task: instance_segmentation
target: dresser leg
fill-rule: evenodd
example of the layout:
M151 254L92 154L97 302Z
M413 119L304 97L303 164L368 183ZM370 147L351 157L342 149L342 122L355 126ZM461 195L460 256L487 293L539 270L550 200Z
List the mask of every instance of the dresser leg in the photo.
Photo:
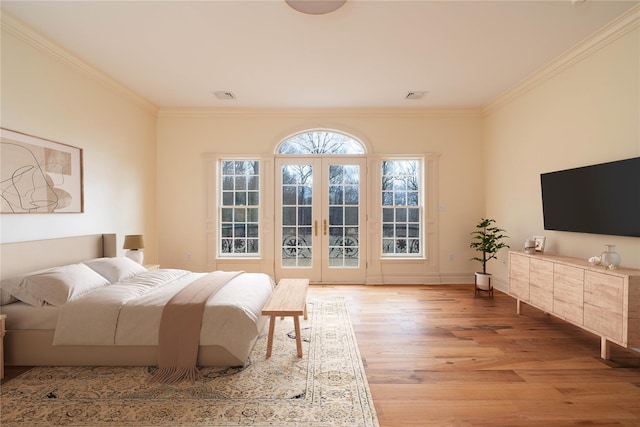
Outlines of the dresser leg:
M605 360L609 360L610 358L610 345L609 341L605 338L601 336L601 358Z

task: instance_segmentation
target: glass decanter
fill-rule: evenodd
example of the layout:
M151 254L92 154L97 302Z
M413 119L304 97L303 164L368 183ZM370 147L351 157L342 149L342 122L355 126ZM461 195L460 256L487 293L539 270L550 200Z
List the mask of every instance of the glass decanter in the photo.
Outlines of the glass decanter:
M604 245L608 249L601 254L601 265L602 265L608 268L616 268L620 265L621 259L620 255L615 251L616 245Z

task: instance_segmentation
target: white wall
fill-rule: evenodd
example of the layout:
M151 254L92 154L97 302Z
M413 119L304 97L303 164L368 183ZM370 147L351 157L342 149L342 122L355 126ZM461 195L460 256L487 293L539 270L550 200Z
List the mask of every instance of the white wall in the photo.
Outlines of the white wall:
M156 132L155 108L97 75L82 71L86 66L25 28L17 28L14 22L3 16L1 48L2 52L1 75L1 126L7 128L79 147L84 150L84 214L1 214L1 243L77 235L110 232L117 233L120 248L125 234L144 234L147 246L145 253L149 262L157 259L155 200L156 194L155 144Z
M487 215L496 218L501 226L510 232L512 249L522 249L526 239L534 235L546 235L546 251L564 255L585 258L602 253L605 244L616 244L624 266L640 269L640 238L548 231L544 231L539 177L541 173L640 156L640 34L636 20L635 29L608 38L584 58L580 58L568 68L546 79L520 96L490 111L485 120L485 154ZM506 257L502 256L502 262L493 264L493 272L501 282L506 283Z
M290 134L308 128L332 128L359 136L376 154L440 152L438 270L446 276L470 275L478 266L470 261L469 235L480 216L494 217L508 232L513 249L518 249L532 235L547 235L547 250L584 258L601 252L605 244L616 244L626 266L640 268L640 239L545 231L543 227L539 183L539 173L640 155L640 53L637 20L630 30L616 35L563 69L488 108L484 118L476 111L449 112L404 110L256 111L161 111L156 120L155 108L28 31L18 35L13 27L6 27L3 15L1 79L1 126L84 148L85 214L0 215L1 243L101 232L117 232L121 243L124 234L143 233L147 241L146 259L166 266L202 270L205 265L204 211L205 179L203 153L271 153L277 143ZM506 284L506 252L488 266L501 284Z
M439 213L439 272L446 276L467 275L470 279L477 266L470 263L469 234L484 211L484 198L482 172L482 121L477 112L459 111L452 114L447 112L405 110L401 111L352 110L346 111L284 111L272 110L250 111L181 110L160 112L158 122L158 203L158 223L161 265L202 271L207 263L205 259L204 214L205 175L202 155L206 153L231 154L250 154L273 153L278 143L288 135L305 129L323 127L344 131L362 139L377 154L392 154L433 152L441 154L439 161L440 178L439 197L445 210Z

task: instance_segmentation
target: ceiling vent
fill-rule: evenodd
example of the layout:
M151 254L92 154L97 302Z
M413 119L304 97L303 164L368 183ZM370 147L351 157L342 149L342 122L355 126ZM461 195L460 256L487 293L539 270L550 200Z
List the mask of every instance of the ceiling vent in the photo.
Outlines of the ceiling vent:
M236 97L232 92L228 91L215 91L213 92L216 98L219 99L225 100L236 99Z
M427 92L425 91L409 91L405 97L405 99L415 100L419 99L423 99Z

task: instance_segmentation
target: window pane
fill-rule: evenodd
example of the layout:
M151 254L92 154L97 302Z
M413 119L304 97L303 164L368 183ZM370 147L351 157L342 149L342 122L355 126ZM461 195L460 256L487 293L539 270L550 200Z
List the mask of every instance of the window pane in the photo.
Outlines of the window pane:
M229 222L233 220L232 219L233 209L227 208L222 208L221 211L221 220L225 222Z
M418 192L408 192L407 195L407 205L412 206L416 206L420 203L419 202Z
M242 176L235 178L235 190L246 190L246 181L247 183L246 177Z
M259 190L259 178L256 176L249 176L248 179L247 184L247 188L250 190Z
M238 206L246 205L246 192L236 192L235 195L235 205Z
M312 208L310 207L300 207L298 213L298 225L311 225L312 223Z
M238 160L234 161L226 160L221 162L221 171L220 182L222 193L219 213L220 225L220 232L219 249L221 255L235 256L250 254L254 255L258 253L259 221L259 161L251 160ZM249 209L243 206L252 206ZM232 209L228 206L236 206Z
M345 225L358 225L358 212L359 208L357 207L345 207L344 210L345 219L344 222Z
M420 163L416 160L388 160L381 163L381 170L382 234L382 254L416 256L421 254L421 208L420 189L421 177Z
M383 208L383 214L382 218L383 222L389 223L394 221L394 210L391 208Z
M259 168L259 162L257 161L249 161L251 162L247 162L247 174L254 175L258 175L260 171Z
M282 189L282 204L285 205L295 205L296 203L296 187L292 186L284 186Z
M355 186L346 186L345 189L344 203L348 205L357 205L359 202L359 188Z
M238 208L234 209L234 222L237 223L244 223L246 220L246 209L242 208Z
M419 222L420 220L420 210L415 208L412 208L408 209L408 221L413 222Z
M329 224L334 225L340 225L344 224L343 213L343 208L341 207L330 207L329 210Z
M247 210L247 220L250 222L259 222L259 209L257 208L250 208L248 209Z
M311 205L312 201L312 188L309 186L301 186L300 188L299 186L299 191L298 204L308 206L306 205Z
M223 182L222 189L225 190L233 190L234 188L234 181L232 177L225 177L223 178Z
M255 192L248 192L247 195L247 204L250 206L257 206L259 203L259 193L254 191Z
M382 204L385 206L392 206L393 204L393 193L391 192L383 192L382 195Z
M223 161L222 164L222 172L223 176L234 175L234 162L230 161Z
M332 205L342 205L344 200L343 193L343 187L341 186L331 186L329 190L329 204Z
M348 165L344 167L344 184L348 184L353 185L359 184L360 178L360 167L357 165Z
M247 162L243 161L236 161L235 164L235 175L242 175L246 174L246 166Z
M278 154L365 154L364 148L360 142L346 135L340 133L329 131L312 131L296 135L282 142L278 150Z
M297 223L297 208L295 207L283 207L282 210L282 218L283 225L296 225Z

